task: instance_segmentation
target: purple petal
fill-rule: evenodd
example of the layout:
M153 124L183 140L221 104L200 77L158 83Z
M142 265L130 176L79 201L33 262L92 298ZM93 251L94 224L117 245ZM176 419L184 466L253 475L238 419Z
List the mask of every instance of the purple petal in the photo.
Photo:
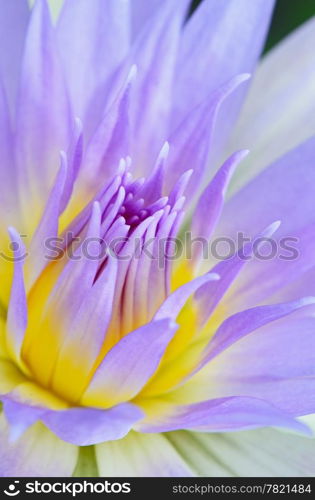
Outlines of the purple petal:
M94 406L98 403L107 406L111 406L120 402L129 400L136 396L157 369L161 359L169 342L177 329L177 325L168 319L164 319L159 321L154 321L130 333L121 339L107 354L94 375L86 391L81 400L85 406Z
M220 276L216 273L208 273L191 281L181 286L172 293L165 301L155 315L154 319L156 320L168 317L175 320L188 299L194 293L205 284L210 282L219 280Z
M268 426L273 426L291 429L309 435L310 433L308 427L297 421L289 415L263 400L252 397L245 397L239 396L215 399L181 407L171 406L165 410L165 414L157 418L149 417L135 426L136 430L143 432L167 432L175 430L184 429L213 432L218 432L242 430Z
M0 72L1 76L4 80L4 86L9 98L10 108L13 115L15 111L16 97L20 73L20 69L26 33L29 17L29 10L27 0L2 0L0 12Z
M279 322L268 324L233 344L214 359L198 374L190 387L186 387L187 393L193 393L195 387L201 389L200 397L206 398L231 396L237 394L253 397L258 397L270 402L293 416L311 414L315 412L315 323L313 317L290 317Z
M47 244L48 238L55 238L58 236L59 218L62 198L67 177L67 159L65 155L61 155L61 165L54 184L49 195L43 214L32 239L29 250L30 257L27 268L27 283L29 288L33 284L43 269L53 257L53 252L49 253L49 249L47 249Z
M100 179L109 178L111 174L115 173L120 159L125 157L130 153L129 148L130 133L129 126L129 117L130 97L131 89L134 84L137 72L136 66L133 66L115 98L107 110L91 138L88 144L84 161L82 168L82 179L79 180L85 185L87 183L98 190Z
M189 111L198 104L212 91L237 74L245 72L252 73L258 60L262 50L272 11L274 0L257 0L253 2L249 0L227 0L220 2L213 0L204 0L186 25L177 65L177 75L174 93L174 102L173 123L178 124ZM227 102L220 114L215 143L217 147L221 146L229 133L237 117L238 112L246 94L246 87L241 88L234 97Z
M64 256L60 263L64 267L58 275L55 283L51 280L50 289L40 281L33 290L32 299L36 304L44 302L45 306L41 309L41 314L36 316L33 320L31 333L27 335L23 347L24 355L27 359L38 379L46 386L50 379L60 347L74 319L92 288L98 268L98 260L89 256L99 255L100 249L100 228L101 216L99 204L95 202L86 233L82 239L82 243L74 250L68 262ZM89 241L88 255L84 245L86 240ZM54 317L54 328L49 328ZM45 358L45 363L37 362ZM50 355L46 358L48 351Z
M188 0L177 1L170 0L162 3L161 7L156 11L151 22L147 23L137 38L130 54L130 64L135 63L138 68L138 76L132 97L134 127L133 148L131 155L136 165L144 165L138 172L142 174L147 172L152 166L152 156L157 155L162 145L168 137L170 114L170 103L172 99L173 82L176 76L174 72L181 29L188 5Z
M66 90L55 44L53 28L50 21L48 8L45 0L38 0L33 10L27 34L25 48L18 105L16 141L18 176L22 194L21 199L22 207L27 215L26 221L32 229L40 213L38 207L42 208L58 168L60 150L66 150L70 137L71 123L69 105Z
M237 303L238 309L254 305L258 302L264 301L274 293L280 290L282 286L290 284L290 280L295 280L314 265L313 241L315 202L313 186L315 182L314 157L315 151L315 138L307 141L278 160L264 171L227 202L223 210L221 220L214 235L215 238L222 236L237 241L235 218L236 212L238 221L237 231L242 233L247 237L251 237L256 231L257 225L268 224L278 217L282 222L281 227L273 239L278 252L272 258L255 259L247 265L236 284L231 297L231 303ZM284 248L285 244L294 250L293 254ZM309 289L300 293L314 293ZM268 254L272 250L268 244ZM305 285L308 283L306 275Z
M5 186L5 189L1 189L0 196L0 204L2 216L2 225L7 221L7 224L17 224L17 216L15 208L16 202L15 196L16 192L15 180L16 172L13 154L13 136L6 94L0 77L0 182L1 186Z
M72 401L80 397L82 392L86 386L87 382L100 353L111 317L117 272L117 262L115 258L109 258L101 274L88 292L86 297L70 323L59 344L59 352L55 365L51 385L61 394L66 398L71 398ZM65 379L65 373L69 376Z
M6 398L3 403L4 407L4 412L14 432L14 428L20 429L22 425L25 429L25 422L30 423L39 420L43 423L55 434L64 441L80 446L85 446L100 443L109 440L120 439L126 435L132 427L143 415L142 411L134 405L130 404L122 404L111 408L107 410L101 410L90 408L77 407L59 411L25 405Z
M199 320L201 324L204 324L207 320L240 272L252 257L255 242L262 240L261 245L263 246L265 242L264 238L270 238L280 225L279 221L273 223L251 241L244 244L242 248L236 252L233 256L222 261L213 268L212 272L219 273L220 279L218 283L208 283L203 286L196 292L195 297L198 303L199 311Z
M146 24L152 22L152 18L156 15L157 10L167 1L165 0L148 0L144 2L141 0L133 0L130 5L131 9L130 16L131 14L131 25L132 29L131 31L132 39L135 39Z
M315 297L306 297L296 301L280 304L259 306L235 314L226 319L220 326L211 340L206 350L202 364L203 365L207 363L221 352L245 336L257 329L269 323L291 314L297 310L301 309L310 305L315 304Z
M190 195L196 190L202 179L207 162L210 148L212 143L213 130L215 125L218 111L221 105L228 95L234 91L238 86L249 78L249 74L240 74L216 89L212 93L208 94L205 100L187 114L180 123L178 127L173 131L169 139L170 147L170 152L166 176L166 185L172 187L181 175L188 170L193 168L193 174L187 190Z
M206 188L200 197L193 216L191 228L193 238L202 238L208 240L212 233L221 214L224 202L224 197L231 177L235 169L240 161L247 156L248 152L246 149L235 153L228 159L218 171ZM194 254L194 259L198 258L198 255Z
M129 20L128 3L123 0L88 0L65 0L58 22L57 32L61 55L75 113L83 122L88 133L92 131L95 125L102 115L105 103L104 99L106 95L106 84L109 77L126 55L129 43Z
M26 257L26 250L20 236L14 228L10 228L9 232L12 244L14 247L14 273L7 317L6 332L7 344L10 351L14 358L19 363L22 344L24 339L24 335L27 323L27 307L23 273L24 261Z

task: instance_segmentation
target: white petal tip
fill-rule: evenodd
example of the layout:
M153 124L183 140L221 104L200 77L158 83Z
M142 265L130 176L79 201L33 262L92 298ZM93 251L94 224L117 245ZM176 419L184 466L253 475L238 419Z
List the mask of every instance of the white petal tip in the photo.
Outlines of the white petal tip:
M132 65L127 78L127 84L128 84L132 83L134 79L135 79L137 75L138 69L136 64L134 64Z
M307 296L307 297L302 298L300 302L301 305L304 306L315 304L315 297L311 296Z

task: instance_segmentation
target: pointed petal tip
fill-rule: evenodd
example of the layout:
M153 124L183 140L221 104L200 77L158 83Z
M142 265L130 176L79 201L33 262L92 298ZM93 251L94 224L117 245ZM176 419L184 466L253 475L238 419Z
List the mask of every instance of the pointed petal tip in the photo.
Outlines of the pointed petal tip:
M170 145L168 141L165 141L160 151L159 155L159 159L167 159L169 153L170 147Z
M279 220L275 221L268 226L266 228L263 232L261 236L267 238L271 236L277 231L281 224L281 222L282 221Z
M300 302L301 306L305 306L315 304L315 296L308 296L301 298L299 302Z
M243 159L249 155L250 151L249 149L242 149L240 150L239 150L235 153L241 161L242 158Z
M12 242L17 242L17 241L22 243L20 234L13 226L9 226L7 230L8 230L8 233Z
M217 281L221 279L221 276L217 273L212 273L210 272L208 276L209 277L209 281Z
M135 64L133 64L128 74L126 84L128 85L132 83L135 79L137 77L138 69L137 65Z

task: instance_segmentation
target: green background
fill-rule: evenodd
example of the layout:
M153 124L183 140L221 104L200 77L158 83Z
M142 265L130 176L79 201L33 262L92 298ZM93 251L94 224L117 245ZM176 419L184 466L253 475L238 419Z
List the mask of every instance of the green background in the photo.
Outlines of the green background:
M315 0L277 0L270 28L265 47L265 51L269 50L290 32L308 19L315 15ZM193 0L193 9L199 4L201 0ZM254 2L257 0L251 0Z
M315 15L315 0L277 0L272 21L266 43L265 50L266 51L276 44L290 32L308 19Z

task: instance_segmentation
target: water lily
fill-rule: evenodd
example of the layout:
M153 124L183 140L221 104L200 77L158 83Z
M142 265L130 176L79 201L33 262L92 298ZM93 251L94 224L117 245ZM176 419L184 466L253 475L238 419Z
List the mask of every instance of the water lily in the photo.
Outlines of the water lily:
M0 474L6 476L60 476L83 475L122 476L311 475L315 473L314 442L304 417L315 413L314 228L315 141L309 137L314 131L314 20L310 21L258 62L273 8L273 0L204 0L190 17L188 0L65 0L57 19L52 23L46 0L37 0L31 12L25 0L0 0L0 176L0 249L1 303L0 390L2 406L0 417ZM198 246L174 260L175 239L187 233L201 241L237 241L240 233L250 238L225 258L204 257ZM276 248L276 255L269 256L269 245Z

